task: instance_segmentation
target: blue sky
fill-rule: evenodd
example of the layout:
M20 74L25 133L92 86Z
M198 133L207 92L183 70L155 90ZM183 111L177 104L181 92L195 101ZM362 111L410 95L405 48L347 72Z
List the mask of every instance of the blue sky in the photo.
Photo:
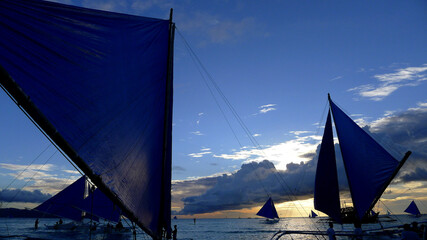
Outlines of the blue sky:
M176 182L174 204L176 212L182 210L185 203L182 198L198 196L202 199L214 188L215 178L242 170L242 164L252 160L261 161L265 159L273 162L276 168L286 173L288 163L311 162L322 133L328 92L339 106L363 126L368 125L382 135L392 131L383 126L394 126L390 119L402 122L410 115L417 137L400 144L419 147L415 160L408 162L407 174L418 167L425 170L427 163L426 155L427 122L421 122L427 110L427 30L427 3L423 1L180 1L151 0L147 1L109 1L93 0L81 1L66 0L57 2L99 9L159 18L168 18L170 8L174 8L174 20L176 24L174 81L173 178ZM0 145L0 188L5 188L20 171L50 145L3 92L0 96L1 135ZM50 146L10 188L38 189L45 193L53 193L64 187L77 177L69 163ZM190 45L264 150L256 150L228 110L222 106L239 141L234 136L200 75L185 46L181 33ZM400 188L412 184L414 191L405 193L408 199L417 199L427 205L425 179L403 182ZM235 209L247 209L238 214L251 214L250 208L262 205L249 200L245 206L234 205ZM26 184L36 170L47 161L42 171ZM309 192L303 192L302 199L309 200ZM394 147L399 155L402 151L400 145ZM184 213L205 213L196 209ZM395 212L403 212L396 202ZM233 210L218 207L218 212ZM407 204L403 200L398 204Z

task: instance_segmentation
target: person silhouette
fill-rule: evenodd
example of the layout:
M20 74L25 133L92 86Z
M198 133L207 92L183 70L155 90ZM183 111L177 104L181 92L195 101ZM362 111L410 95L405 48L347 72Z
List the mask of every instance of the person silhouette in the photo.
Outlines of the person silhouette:
M177 225L174 225L174 231L173 229L172 234L173 240L177 240Z
M329 240L336 240L336 237L335 232L333 228L333 223L331 222L329 222L329 229L327 231L327 235L328 233Z
M39 219L37 218L35 222L35 227L34 227L36 231L38 229Z

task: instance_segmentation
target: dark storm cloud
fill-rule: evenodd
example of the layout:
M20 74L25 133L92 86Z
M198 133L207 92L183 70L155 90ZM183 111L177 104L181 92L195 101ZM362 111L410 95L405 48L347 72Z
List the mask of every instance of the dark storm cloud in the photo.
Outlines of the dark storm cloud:
M412 172L406 173L401 176L400 179L401 180L405 182L414 181L425 181L427 178L427 170L422 168L417 168Z
M39 203L43 202L51 197L52 197L52 195L43 193L39 190L30 191L15 189L11 190L7 189L4 189L0 191L0 201L5 202L24 202Z
M243 164L240 170L232 174L225 174L221 176L182 182L173 187L180 193L179 198L175 195L175 200L182 199L184 207L179 214L189 214L208 213L217 211L239 209L261 205L267 198L269 193L276 202L281 202L307 199L312 197L314 188L314 180L317 162L317 155L320 145L315 154L307 154L312 160L299 163L288 163L286 171L276 170L272 162L265 160L263 162ZM394 145L394 155L402 157L407 148L414 152L398 176L397 182L422 181L427 181L427 170L420 166L427 166L427 116L427 111L423 109L412 109L391 117L383 118L364 128L365 130L370 131L375 138L388 149ZM334 145L337 157L337 164L338 178L341 190L348 191L348 185L340 152L339 145ZM187 191L178 191L183 185ZM420 167L412 167L415 165Z

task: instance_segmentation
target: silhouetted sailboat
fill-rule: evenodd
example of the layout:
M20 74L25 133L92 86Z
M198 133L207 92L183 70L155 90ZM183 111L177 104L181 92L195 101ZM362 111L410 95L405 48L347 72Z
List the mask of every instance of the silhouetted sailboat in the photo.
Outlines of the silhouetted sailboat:
M266 218L265 224L266 223L277 223L279 220L280 219L277 212L273 201L271 197L269 197L269 198L263 206L257 213L256 215L261 216Z
M310 218L314 218L318 216L316 213L315 214L313 210L311 210L311 213L309 215Z
M409 205L404 211L404 212L409 213L416 217L422 216L421 215L421 214L416 204L413 199L413 201L409 204Z
M83 176L63 190L58 193L35 208L35 210L50 214L57 216L61 218L65 218L73 220L79 223L83 218L83 212L74 207L84 200L86 181L84 176ZM48 228L61 229L74 229L77 225L73 222L65 224L58 224L51 226L47 226Z
M330 107L328 114L318 160L315 182L314 201L315 209L323 212L338 222L371 221L371 211L385 190L411 153L408 151L400 162L397 160L352 120L339 108L335 104L328 95ZM344 211L340 208L340 203L337 172L334 147L331 115L333 116L342 156L353 202L353 208L345 208ZM374 217L379 216L376 213Z
M0 4L0 66L0 84L10 97L41 130L73 163L77 165L96 186L135 223L154 239L160 239L164 228L170 235L171 207L171 151L173 52L174 26L171 20L163 20L102 11L37 0L2 0Z

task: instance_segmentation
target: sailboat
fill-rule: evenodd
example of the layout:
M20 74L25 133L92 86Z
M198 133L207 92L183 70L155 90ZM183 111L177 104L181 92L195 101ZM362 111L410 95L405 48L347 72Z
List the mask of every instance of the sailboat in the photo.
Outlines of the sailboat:
M65 224L56 224L53 226L45 226L53 229L67 229L74 230L77 226L76 222L80 222L83 218L82 211L74 207L84 199L86 182L84 176L83 176L60 192L55 195L41 204L35 208L35 210L46 213L58 216L58 217L70 219L76 221Z
M409 205L404 211L404 212L409 213L416 217L420 217L421 215L421 214L416 204L413 199L413 201L409 204Z
M312 209L310 215L309 213L309 218L314 218L318 216Z
M169 236L171 229L171 165L173 57L174 25L171 12L170 19L166 20L101 11L38 0L2 0L0 4L0 67L0 86L54 145L95 184L97 188L122 210L127 217L154 239L161 239L164 228Z
M365 223L371 220L371 211L389 184L396 175L411 153L409 150L399 162L367 133L352 120L332 101L328 93L328 99L330 108L328 113L319 153L315 179L314 200L314 205L315 209L326 214L335 221L339 223ZM339 188L333 137L332 120L332 116L334 121L345 170L349 185L353 206L341 209L340 204ZM277 232L272 238L279 239L283 236L289 234L324 235L328 234L324 231L285 230ZM394 234L394 232L388 232L382 229L364 233L376 239L382 234L387 235ZM354 237L354 233L349 231L335 232L341 236ZM376 218L379 213L375 213Z
M408 158L411 153L409 150L400 162L396 159L343 112L331 99L328 94L330 108L328 114L319 154L315 180L314 203L315 209L321 211L340 223L347 222L361 222L372 221L372 216L377 217L379 214L371 215L370 213L382 194ZM333 136L331 114L333 117L334 121L347 178L353 203L353 207L349 208L340 209L340 202Z
M270 224L279 222L280 219L277 212L273 201L271 197L269 197L269 198L265 203L261 209L255 214L266 218L264 222Z

